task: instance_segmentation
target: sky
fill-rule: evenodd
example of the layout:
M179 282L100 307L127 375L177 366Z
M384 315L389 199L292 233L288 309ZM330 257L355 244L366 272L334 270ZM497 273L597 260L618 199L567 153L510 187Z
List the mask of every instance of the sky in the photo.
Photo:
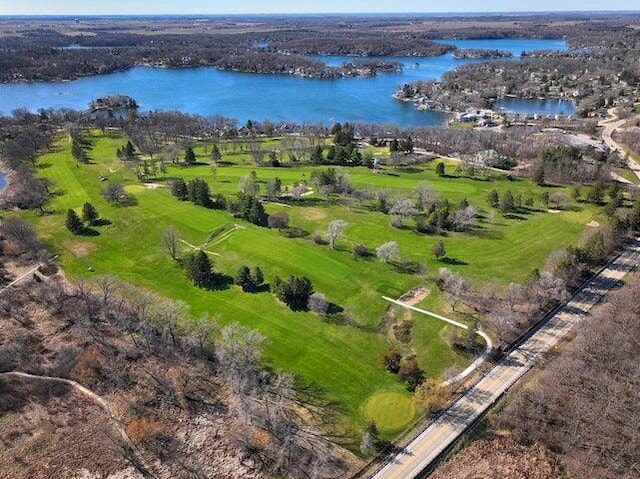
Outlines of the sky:
M431 0L238 0L234 2L213 0L0 0L0 15L76 15L129 14L245 14L258 13L263 14L292 13L399 13L478 12L553 11L636 10L640 9L640 2L636 0L487 0L480 2L476 0L450 0L446 2Z

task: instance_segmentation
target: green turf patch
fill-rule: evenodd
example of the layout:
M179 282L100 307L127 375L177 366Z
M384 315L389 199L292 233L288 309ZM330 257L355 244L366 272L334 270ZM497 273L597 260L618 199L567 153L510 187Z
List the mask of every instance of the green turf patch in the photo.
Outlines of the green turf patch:
M416 409L413 401L409 394L393 391L387 392L380 392L373 395L367 400L364 406L364 412L367 419L375 422L380 431L384 433L393 432L397 432L409 425L416 415Z
M378 361L390 345L389 335L379 327L389 304L381 296L397 297L427 281L430 287L429 308L442 313L437 288L432 284L439 268L445 266L480 284L493 280L501 284L524 280L534 268L542 268L550 252L576 243L597 211L592 205L576 204L574 210L552 215L542 208L520 218L505 218L486 206L486 198L491 188L537 199L543 191L559 191L563 188L542 188L525 179L510 180L498 174L482 179L455 177L453 165L447 161L448 178L435 174L435 162L409 169L388 169L379 176L362 167L343 169L358 188L386 188L396 196L409 194L423 180L454 206L464 198L481 210L482 217L473 233L451 233L443 238L390 227L388 216L356 203L341 203L337 198L323 199L314 196L299 203L288 200L291 207L267 204L267 212L284 211L290 216L290 225L324 233L331 220L343 219L349 224L335 249L313 243L309 238L290 239L271 229L257 227L221 211L206 209L172 197L168 188L142 185L114 154L127 141L123 136L92 133L91 165L80 165L72 158L68 141L61 136L54 151L41 156L39 175L51 180L55 193L46 216L24 213L36 225L38 232L59 257L68 277L81 280L109 273L165 296L186 302L192 314L218 314L223 325L236 321L262 332L268 339L266 359L270 366L296 374L301 383L309 385L319 403L334 405L341 422L339 430L354 440L368 419L368 410L391 430L402 427L414 417L409 394L395 376L385 371ZM336 324L309 313L294 313L274 299L270 293L248 294L234 286L222 291L203 291L191 285L178 265L162 249L160 239L167 228L175 228L184 243L183 254L201 246L210 253L216 270L234 276L240 266L261 267L268 283L276 276L309 276L316 291L323 293L353 321L349 324ZM200 164L186 169L170 165L166 177L204 178L214 194L232 195L237 192L239 179L255 170L263 188L267 179L279 177L286 188L310 179L312 172L322 167L291 164L278 168L251 165L251 155L245 152L223 153L228 166L219 166L213 176L203 145L195 148ZM454 352L442 339L444 324L430 317L414 314L413 338L406 351L415 353L428 377L437 377L452 365L463 366L470 360ZM373 257L356 259L351 251L354 244L364 244L371 252L382 243L393 240L399 243L403 260L426 264L428 279L404 272ZM67 208L80 209L88 200L110 224L97 228L98 236L74 237L63 226ZM116 209L103 199L101 176L124 184L137 200L134 206ZM402 415L386 420L377 391L405 398ZM438 262L430 256L434 242L445 241L449 262ZM266 144L276 148L283 140L275 139ZM154 182L164 185L166 180L158 177Z

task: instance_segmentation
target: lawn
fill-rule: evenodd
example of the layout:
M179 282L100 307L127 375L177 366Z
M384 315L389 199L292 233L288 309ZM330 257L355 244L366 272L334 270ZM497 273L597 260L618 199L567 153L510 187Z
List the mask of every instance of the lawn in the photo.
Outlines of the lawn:
M575 243L596 211L592 206L576 205L575 210L554 214L542 210L510 220L489 211L485 198L492 188L538 198L543 189L525 180L509 180L502 177L480 180L455 177L451 163L446 170L452 176L439 177L434 173L435 163L408 171L394 170L375 176L366 168L347 168L354 186L388 188L394 195L407 194L421 181L426 181L454 205L464 198L482 209L484 217L474 233L452 233L444 239L448 255L446 264L430 258L431 247L439 238L389 226L387 216L356 205L346 206L335 201L315 201L312 206L268 205L268 212L285 211L291 216L291 224L311 231L323 231L332 219L344 219L350 224L335 250L312 243L308 238L290 239L273 230L258 227L219 211L213 211L174 199L164 184L142 185L116 160L115 151L126 139L92 133L91 165L78 165L72 157L67 137L59 139L57 151L43 155L39 163L40 175L53 181L55 192L48 216L27 215L37 226L40 233L59 257L68 277L86 278L108 273L188 304L193 315L204 313L218 314L223 325L235 321L262 332L269 339L265 359L271 366L294 373L301 387L339 413L335 429L345 433L350 446L357 447L358 430L370 419L375 419L386 439L415 419L416 411L404 386L382 368L378 360L389 346L389 334L378 328L387 306L381 295L396 297L426 281L415 275L403 273L372 258L355 259L349 248L359 242L372 249L386 241L398 241L404 259L426 263L429 273L428 287L435 288L432 279L438 268L446 265L477 282L496 281L502 284L523 280L534 268L543 266L550 251ZM276 301L270 293L245 294L236 287L213 292L197 289L186 280L180 268L160 249L160 236L169 227L175 227L185 242L197 246L205 244L218 270L233 276L240 265L261 266L268 282L276 276L307 275L316 289L354 318L354 325L331 324L310 313L295 313ZM167 176L202 177L210 183L213 192L228 195L237 191L238 180L255 169L261 181L279 176L287 186L309 178L314 166L256 167L241 153L224 157L231 165L217 168L215 178L208 163L188 168L170 167ZM453 365L464 366L470 360L453 352L442 338L445 325L432 318L416 314L411 346L427 375L434 378ZM79 209L88 200L112 223L98 228L99 236L75 237L63 227L67 208ZM120 209L110 206L101 196L101 175L122 183L137 199L136 205ZM440 308L437 290L430 297L432 309ZM219 230L223 232L208 243L211 233ZM204 147L195 149L204 163Z
M638 183L638 177L631 169L627 168L615 168L615 172L619 175L631 182L632 184Z

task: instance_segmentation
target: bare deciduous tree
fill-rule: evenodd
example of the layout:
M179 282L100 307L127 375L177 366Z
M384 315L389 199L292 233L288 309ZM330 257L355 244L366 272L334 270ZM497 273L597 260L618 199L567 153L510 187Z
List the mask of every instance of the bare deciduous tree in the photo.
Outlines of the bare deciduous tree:
M339 238L343 235L345 229L348 225L347 221L341 220L333 220L329 225L327 232L327 238L329 245L332 249L335 248L336 243Z
M309 297L308 306L309 310L319 315L324 315L328 313L329 309L329 303L326 299L325 295L321 293L314 293Z
M394 261L398 258L400 253L399 246L395 241L390 241L376 248L376 255L382 262L387 263Z
M412 201L407 198L398 198L394 203L389 211L389 215L391 215L392 219L392 224L395 226L401 226L406 221L413 218L418 212L414 205Z
M177 232L174 228L168 228L163 234L161 243L163 248L168 255L175 261L178 257L180 250L180 239Z

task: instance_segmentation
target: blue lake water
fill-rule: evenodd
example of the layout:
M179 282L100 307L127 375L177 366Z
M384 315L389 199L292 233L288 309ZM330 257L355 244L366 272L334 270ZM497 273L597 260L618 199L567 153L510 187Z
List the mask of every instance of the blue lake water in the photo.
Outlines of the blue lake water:
M505 98L496 102L496 107L504 110L521 114L536 114L546 116L552 116L556 114L569 115L573 114L576 108L574 103L569 101L563 101L540 99L531 99Z
M26 108L33 111L43 108L62 108L85 109L92 99L109 94L124 94L134 97L143 110L174 110L205 115L219 114L236 119L243 123L247 120L290 120L298 122L366 121L397 124L403 126L436 125L447 119L443 113L418 111L412 104L393 99L392 94L403 83L419 80L438 79L446 72L471 60L458 60L447 54L436 57L391 57L383 59L401 62L405 71L369 77L330 79L312 79L281 75L258 74L218 71L214 68L168 69L137 67L124 72L84 78L69 82L44 82L13 84L0 84L0 111L8 113L17 108ZM512 51L516 57L523 51L566 49L566 44L561 40L510 39L506 40L462 40L442 41L464 48L488 48ZM544 103L544 113L573 113L573 104L553 101ZM521 100L517 105L521 112L540 113L538 101ZM353 57L330 56L321 58L330 65L337 65L345 61L353 61Z

